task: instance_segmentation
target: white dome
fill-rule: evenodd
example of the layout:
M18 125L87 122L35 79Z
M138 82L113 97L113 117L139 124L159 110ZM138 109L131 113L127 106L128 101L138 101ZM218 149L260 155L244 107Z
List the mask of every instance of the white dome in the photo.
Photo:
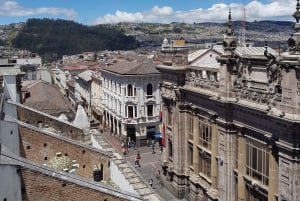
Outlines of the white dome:
M163 43L162 47L169 47L169 43L167 38L165 37L163 41Z

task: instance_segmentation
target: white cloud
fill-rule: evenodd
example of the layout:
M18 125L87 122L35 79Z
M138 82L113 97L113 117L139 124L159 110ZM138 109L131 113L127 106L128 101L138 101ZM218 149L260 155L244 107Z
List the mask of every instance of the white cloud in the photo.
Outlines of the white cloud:
M108 14L103 17L95 19L93 23L96 24L117 23L121 21L124 22L141 22L143 21L143 17L142 13L136 12L138 13L132 13L122 12L118 10L117 10L115 14L115 15Z
M146 12L142 13L141 12L131 13L124 12L117 10L115 14L114 15L108 14L107 13L104 17L100 17L95 20L94 20L93 24L102 24L109 23L128 22L154 22L159 19L164 21L164 18L170 19L171 14L173 13L173 9L170 7L163 7L161 8L157 6L154 6L151 11Z
M168 15L172 14L173 10L171 7L167 7L167 6L161 8L157 6L155 6L152 8L152 12L155 14L160 15Z
M196 8L192 10L184 11L174 11L173 8L166 6L164 7L154 6L151 10L147 11L134 13L130 13L118 11L114 14L108 14L103 17L100 17L94 20L94 24L114 23L123 22L158 22L162 23L179 22L193 23L196 22L223 22L227 20L228 16L228 11L231 7L233 21L234 20L242 20L242 12L243 8L242 4L238 4L234 3L230 4L219 3L213 5L207 9L200 8ZM292 15L295 11L296 5L296 0L271 0L267 3L264 4L257 0L254 0L245 5L246 19L247 21L262 20L293 20Z
M69 19L73 19L76 17L76 13L74 10L70 9L62 8L42 7L34 9L30 8L25 8L20 5L15 1L0 1L0 15L7 16L15 16L19 17L24 16L30 16L42 14L57 15L64 15Z

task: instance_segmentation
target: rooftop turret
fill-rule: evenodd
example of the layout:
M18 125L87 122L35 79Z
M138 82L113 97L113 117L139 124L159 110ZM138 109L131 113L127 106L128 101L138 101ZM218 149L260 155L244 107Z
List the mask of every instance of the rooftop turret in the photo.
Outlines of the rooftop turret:
M226 32L224 36L223 45L225 52L230 52L234 51L236 47L236 43L234 33L232 26L231 9L229 9L229 13L228 17L227 28Z
M299 0L297 0L296 9L296 10L293 15L293 16L296 20L296 21L293 25L294 32L290 38L288 40L289 52L291 55L294 54L300 54L300 22L299 24L300 16L300 5Z

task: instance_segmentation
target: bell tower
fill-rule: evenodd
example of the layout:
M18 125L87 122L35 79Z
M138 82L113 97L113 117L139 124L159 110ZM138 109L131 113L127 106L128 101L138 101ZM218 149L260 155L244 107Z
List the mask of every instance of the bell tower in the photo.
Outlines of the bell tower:
M224 54L220 56L217 60L219 61L221 65L220 72L220 82L219 91L220 91L219 95L220 97L231 98L234 96L232 88L233 87L234 77L232 76L234 69L234 68L236 61L234 54L235 54L235 50L237 46L237 44L233 28L232 26L233 26L231 15L231 9L229 9L227 28L225 32L223 40L223 44Z

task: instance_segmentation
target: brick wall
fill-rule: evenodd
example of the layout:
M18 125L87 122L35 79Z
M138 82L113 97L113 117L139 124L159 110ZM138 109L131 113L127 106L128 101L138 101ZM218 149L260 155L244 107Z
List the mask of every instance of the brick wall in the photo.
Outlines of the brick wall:
M39 172L29 169L21 168L21 175L23 183L23 200L26 201L50 201L48 200L55 201L81 201L86 200L86 201L90 200L91 201L95 200L108 201L120 201L128 199L118 197L111 194L106 193L90 188L73 183L50 176L46 174L43 174Z
M83 130L79 128L73 126L57 119L57 118L44 114L43 113L35 112L35 110L31 110L24 107L19 106L18 109L19 120L35 126L38 127L40 123L43 127L47 124L50 127L56 129L57 131L61 131L62 135L63 135L70 138L75 140L84 141L84 139Z
M19 126L20 144L20 148L21 156L29 160L42 164L46 163L50 160L55 157L57 152L61 152L63 155L67 156L72 160L76 160L80 167L77 170L77 174L83 177L88 178L93 178L93 170L95 165L102 164L103 166L103 179L107 181L110 177L110 155L105 154L93 148L86 145L81 145L78 143L63 137L59 137L49 135L40 131L36 127L35 129L29 128L23 126Z

